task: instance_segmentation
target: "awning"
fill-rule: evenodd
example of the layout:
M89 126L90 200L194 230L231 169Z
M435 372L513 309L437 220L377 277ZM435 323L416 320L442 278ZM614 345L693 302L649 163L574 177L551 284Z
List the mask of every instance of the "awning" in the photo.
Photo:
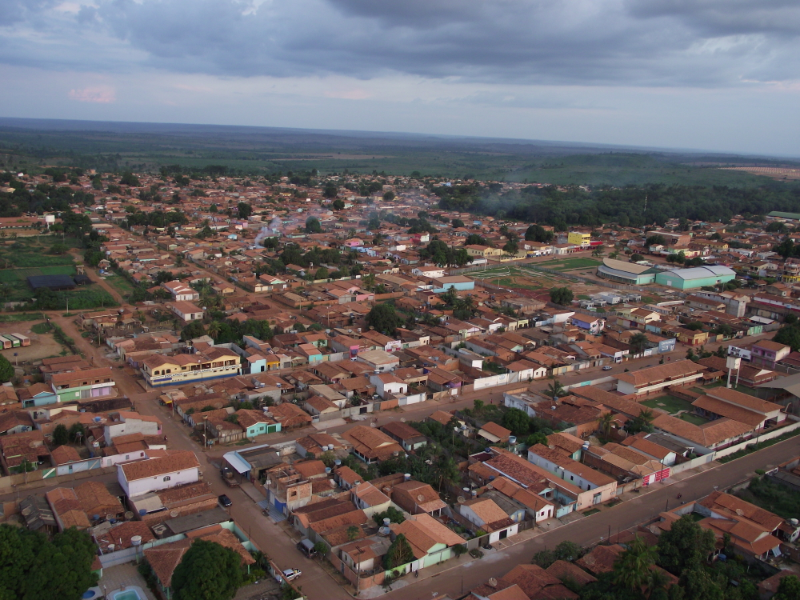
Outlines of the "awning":
M240 474L248 473L252 470L250 464L245 460L235 451L224 454L223 458L232 468Z

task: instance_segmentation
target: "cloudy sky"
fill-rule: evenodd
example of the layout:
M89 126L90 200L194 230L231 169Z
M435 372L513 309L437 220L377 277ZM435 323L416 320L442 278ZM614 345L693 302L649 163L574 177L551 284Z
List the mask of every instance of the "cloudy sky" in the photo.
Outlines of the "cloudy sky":
M800 156L800 4L797 0L73 0L0 0L0 116L102 120L229 124L452 134L717 150L743 153Z

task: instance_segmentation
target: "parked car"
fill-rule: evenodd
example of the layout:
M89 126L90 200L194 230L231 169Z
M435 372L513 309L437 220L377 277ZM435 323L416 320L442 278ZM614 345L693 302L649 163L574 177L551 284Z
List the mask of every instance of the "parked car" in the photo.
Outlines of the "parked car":
M224 507L229 507L233 504L231 500L227 495L223 494L224 495L220 495L218 499L220 504Z
M311 558L315 557L317 553L314 548L314 544L307 538L303 538L297 545L298 550L302 552L307 558Z
M302 572L298 569L287 569L283 571L283 576L286 581L291 581L301 576Z
M604 371L610 371L612 368L612 366L606 365L607 366L603 366L602 369Z

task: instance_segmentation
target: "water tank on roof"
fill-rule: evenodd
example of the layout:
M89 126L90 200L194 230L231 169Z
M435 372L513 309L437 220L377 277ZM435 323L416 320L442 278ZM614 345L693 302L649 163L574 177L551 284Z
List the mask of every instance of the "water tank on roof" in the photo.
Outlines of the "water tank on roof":
M147 510L145 509L141 509L138 511L140 516L144 516L147 515Z
M134 546L140 546L142 542L142 537L139 535L135 535L131 537L131 544Z
M332 473L331 472L331 468L327 467L325 469L325 473L328 474Z
M516 444L517 440L516 436L509 436L508 444L513 446L514 445Z
M409 481L411 478L411 474L407 473L405 473L404 476L404 481Z

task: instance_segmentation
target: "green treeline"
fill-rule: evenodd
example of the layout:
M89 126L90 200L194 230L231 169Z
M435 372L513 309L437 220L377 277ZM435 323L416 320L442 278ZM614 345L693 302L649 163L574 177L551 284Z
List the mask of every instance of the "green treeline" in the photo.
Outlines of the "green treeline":
M800 185L777 182L773 185L749 188L711 187L652 184L643 186L628 186L620 188L602 187L589 190L576 186L566 188L529 186L503 192L499 184L482 185L476 182L462 185L434 187L432 191L440 198L439 207L448 210L455 210L552 225L562 230L571 225L596 226L613 221L622 226L640 227L654 223L662 225L672 217L712 222L728 220L735 215L763 215L774 210L800 213Z

